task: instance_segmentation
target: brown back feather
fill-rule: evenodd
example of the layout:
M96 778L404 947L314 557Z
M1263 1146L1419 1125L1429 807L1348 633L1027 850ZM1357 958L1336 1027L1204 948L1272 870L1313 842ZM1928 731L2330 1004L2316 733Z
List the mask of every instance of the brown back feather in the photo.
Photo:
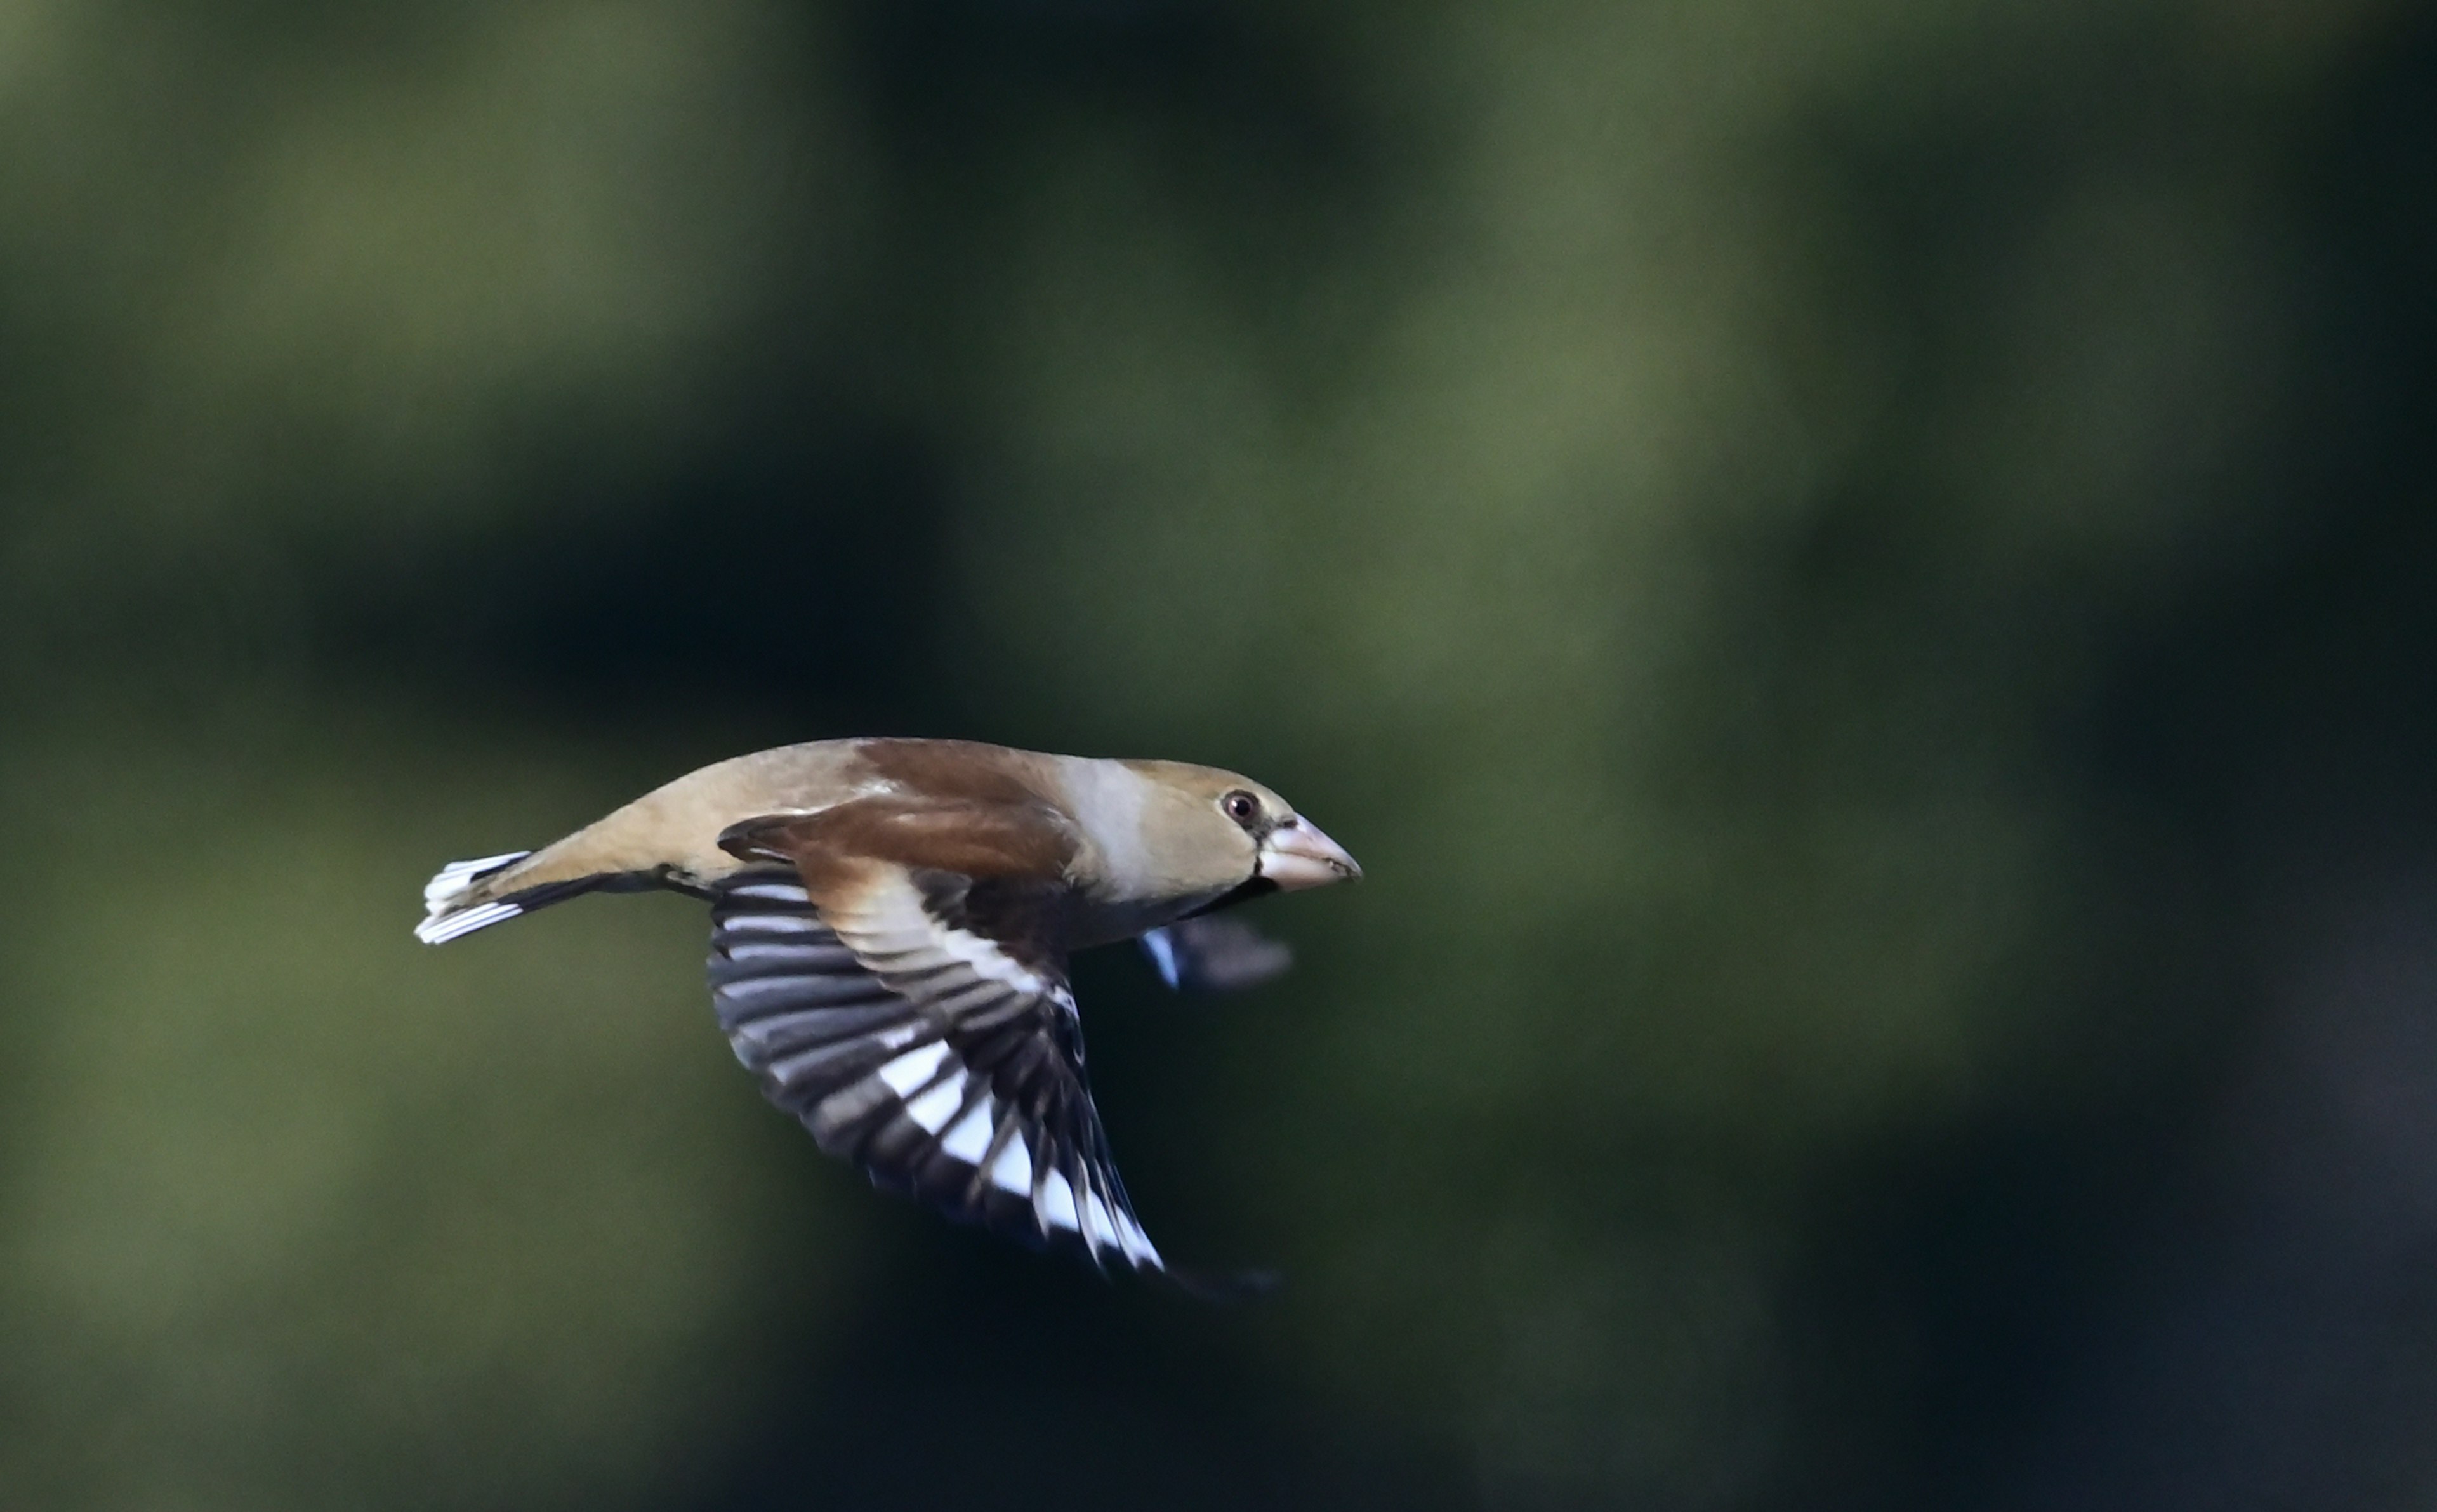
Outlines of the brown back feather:
M917 870L949 872L973 878L1031 878L1046 882L1061 878L1078 847L1077 836L1061 816L1028 793L1023 803L875 796L845 802L812 815L773 817L734 826L722 836L722 847L743 859L766 858L796 862L816 896L832 886L849 884L857 860L880 860Z

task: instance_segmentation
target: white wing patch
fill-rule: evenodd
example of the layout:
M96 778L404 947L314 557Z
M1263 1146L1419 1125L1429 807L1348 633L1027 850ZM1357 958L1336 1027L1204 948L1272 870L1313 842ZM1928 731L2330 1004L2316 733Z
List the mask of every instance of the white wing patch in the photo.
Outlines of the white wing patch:
M935 1041L896 1057L882 1066L876 1074L902 1097L909 1096L931 1080L940 1063L950 1052L944 1041Z
M938 947L983 978L1013 986L1029 995L1047 998L1063 997L1063 991L1016 962L995 944L963 930L943 927L936 930Z
M966 1163L978 1166L987 1154L991 1134L991 1099L985 1098L973 1104L958 1121L940 1137L940 1149L948 1155Z
M728 921L725 927L731 931L753 934L776 934L782 935L825 934L826 930L812 918L786 913L738 914Z
M729 895L757 901L805 904L809 902L808 895L800 885L780 881L756 880L736 886L729 890Z
M959 1070L940 1081L905 1104L904 1114L930 1134L938 1135L964 1104L967 1077Z
M1136 1258L1138 1262L1164 1269L1164 1260L1139 1225L1130 1214L1120 1210L1114 1215L1124 1239L1124 1245L1129 1254Z
M991 1182L1003 1191L1028 1198L1032 1189L1032 1163L1029 1150L1023 1136L1019 1134L1010 1139L992 1165L989 1173Z
M1037 1207L1045 1223L1076 1232L1080 1232L1071 1187L1063 1173L1052 1171L1043 1185Z

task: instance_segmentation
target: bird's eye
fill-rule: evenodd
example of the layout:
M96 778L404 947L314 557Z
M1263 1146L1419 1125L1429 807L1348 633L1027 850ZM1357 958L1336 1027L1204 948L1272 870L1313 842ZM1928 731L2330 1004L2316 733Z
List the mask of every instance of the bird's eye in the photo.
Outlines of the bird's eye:
M1248 826L1259 817L1262 808L1258 800L1253 793L1239 790L1227 793L1221 801L1222 811L1232 820L1239 825Z

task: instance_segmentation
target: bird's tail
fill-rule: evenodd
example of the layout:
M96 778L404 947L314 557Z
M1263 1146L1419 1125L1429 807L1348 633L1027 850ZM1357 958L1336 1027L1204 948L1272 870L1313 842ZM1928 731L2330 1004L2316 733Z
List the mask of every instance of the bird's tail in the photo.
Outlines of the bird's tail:
M448 863L433 876L424 890L427 915L414 930L417 939L427 944L440 944L566 899L595 891L623 892L675 885L666 882L657 870L632 873L595 870L581 852L570 856L568 841L537 852L522 851Z
M415 930L416 938L426 944L440 944L524 912L524 901L492 897L484 883L533 853L525 850L485 858L449 862L431 878L423 893L428 914Z

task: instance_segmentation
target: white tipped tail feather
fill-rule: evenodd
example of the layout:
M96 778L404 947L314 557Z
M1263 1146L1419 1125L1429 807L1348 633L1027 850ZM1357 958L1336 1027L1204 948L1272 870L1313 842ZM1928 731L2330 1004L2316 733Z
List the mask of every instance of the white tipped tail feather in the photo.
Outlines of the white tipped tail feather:
M465 895L485 878L527 857L531 852L521 851L481 859L449 862L434 875L424 891L428 916L415 928L416 938L425 944L440 944L519 914L523 910L517 903L495 900L468 906Z

